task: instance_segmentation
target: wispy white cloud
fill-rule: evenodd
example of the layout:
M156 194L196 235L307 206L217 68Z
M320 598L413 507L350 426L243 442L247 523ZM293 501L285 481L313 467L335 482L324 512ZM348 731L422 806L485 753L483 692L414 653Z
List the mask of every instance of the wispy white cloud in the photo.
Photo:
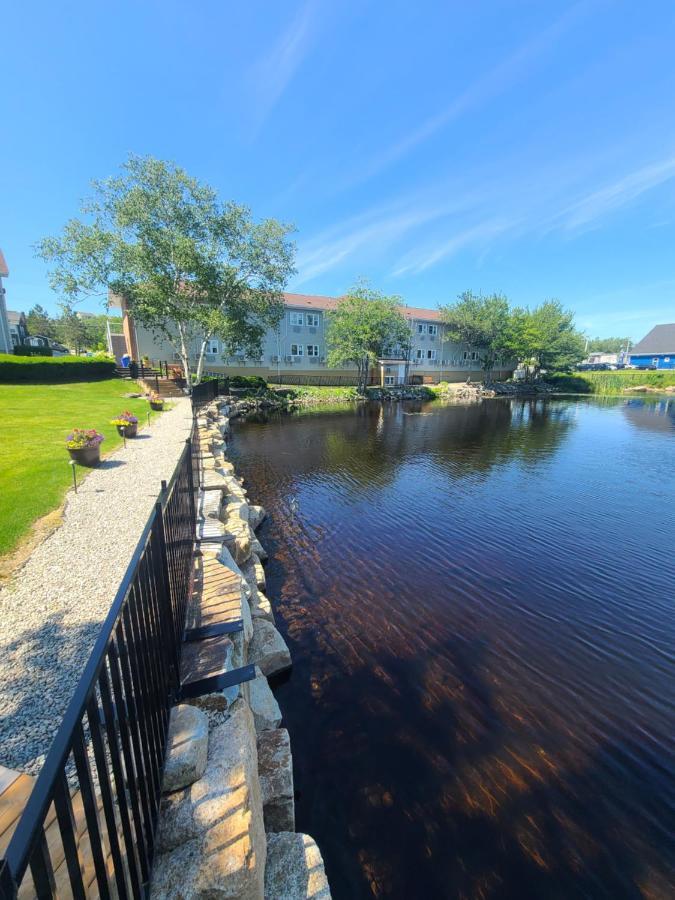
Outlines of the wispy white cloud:
M645 193L675 177L675 156L669 156L662 160L642 167L600 188L585 195L560 211L554 218L552 224L569 231L579 230L631 203Z
M508 172L493 173L489 179L485 172L474 172L470 179L466 174L461 186L457 181L436 183L339 223L301 244L297 262L299 275L295 284L300 285L348 262L352 266L389 254L392 264L392 275L398 277L420 274L461 252L471 250L483 255L497 244L524 238L532 240L560 233L576 234L592 223L616 214L624 205L639 200L641 195L675 177L675 155L670 155L659 161L652 161L599 187L590 185L591 173L584 173L585 188L580 187L571 176L567 159L559 168L546 166L540 170L510 177Z
M467 113L487 103L506 91L526 75L537 60L546 55L562 36L581 20L597 3L593 0L580 0L540 33L520 46L510 55L472 83L443 109L427 119L419 126L366 163L361 163L358 171L345 181L340 187L352 187L363 182L376 175L427 141L444 128Z
M272 47L260 58L255 62L249 72L249 80L255 96L255 108L256 128L259 128L287 89L309 50L314 34L316 4L314 0L306 0Z
M511 231L519 226L520 222L514 219L496 219L483 221L476 224L461 228L442 240L433 247L429 247L411 254L396 267L393 272L394 277L406 274L418 274L432 267L441 261L470 246L477 245L484 248L491 243L494 239Z

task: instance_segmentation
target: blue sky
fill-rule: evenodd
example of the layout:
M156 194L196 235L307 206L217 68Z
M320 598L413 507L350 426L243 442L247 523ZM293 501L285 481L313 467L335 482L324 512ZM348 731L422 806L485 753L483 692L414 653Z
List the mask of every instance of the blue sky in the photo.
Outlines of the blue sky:
M90 178L111 175L130 151L173 160L215 187L222 197L247 203L257 217L274 216L297 226L298 274L289 289L339 295L361 276L412 305L435 307L466 289L505 292L514 303L530 305L554 296L576 311L578 325L592 335L626 334L638 339L657 322L675 321L675 64L675 4L670 0L581 0L575 3L536 0L427 2L308 0L304 2L145 2L12 4L3 12L1 177L3 210L0 238L11 272L6 285L9 308L57 307L43 264L33 256L32 245L42 236L58 232L87 193Z

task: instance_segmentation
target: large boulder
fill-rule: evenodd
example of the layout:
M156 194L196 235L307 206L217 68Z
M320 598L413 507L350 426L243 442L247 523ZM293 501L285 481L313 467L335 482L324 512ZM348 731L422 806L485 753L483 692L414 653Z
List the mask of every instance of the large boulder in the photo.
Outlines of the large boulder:
M258 735L258 766L263 806L265 829L269 832L295 831L295 821L292 758L289 734L285 728L264 731Z
M281 710L276 699L273 694L266 677L261 672L260 668L256 666L256 678L249 681L242 685L244 695L248 701L253 716L256 732L260 733L266 730L277 729L282 720Z
M207 764L208 738L208 719L205 713L193 706L181 704L172 708L170 715L168 746L164 769L162 788L164 792L173 792L191 785L203 775Z
M290 668L292 664L289 648L281 635L269 621L263 618L256 617L253 621L253 636L248 649L249 662L260 667L261 671L267 676L280 673Z
M188 788L164 798L159 821L158 850L153 871L151 894L153 898L191 900L210 898L228 898L232 900L260 900L263 892L266 851L261 792L257 767L257 750L252 715L245 702L241 699L233 706L229 719L211 731L208 762L204 776Z
M331 895L320 850L313 839L308 835L296 833L284 832L275 834L268 834L267 857L264 891L265 900L323 900L330 900Z
M264 568L260 559L256 554L252 553L251 556L241 568L243 574L249 584L255 586L260 590L264 591L266 586L266 578Z

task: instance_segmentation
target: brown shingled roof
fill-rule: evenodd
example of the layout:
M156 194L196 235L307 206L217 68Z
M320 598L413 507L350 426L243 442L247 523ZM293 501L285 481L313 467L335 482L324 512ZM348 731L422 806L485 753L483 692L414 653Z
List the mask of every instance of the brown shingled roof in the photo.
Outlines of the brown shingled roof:
M8 267L3 253L1 248L0 251L0 277L8 277L9 273Z
M284 293L284 303L286 307L313 309L328 311L336 309L341 298L334 298L321 295L313 295L289 293ZM429 321L439 321L441 317L439 310L410 307L406 305L398 308L407 318Z

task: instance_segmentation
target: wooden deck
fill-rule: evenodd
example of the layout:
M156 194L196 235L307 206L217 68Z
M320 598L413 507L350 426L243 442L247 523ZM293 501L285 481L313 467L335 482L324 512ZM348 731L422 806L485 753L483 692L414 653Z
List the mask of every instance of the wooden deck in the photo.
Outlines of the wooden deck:
M35 783L35 778L0 765L0 860L4 854ZM72 801L83 881L88 897L98 898L99 894L81 797L79 791L72 794ZM45 830L55 877L56 895L59 899L71 897L72 893L55 811L52 804L45 821ZM17 897L23 900L37 897L30 873L26 872ZM105 845L107 845L107 831L99 801L99 819ZM107 863L108 873L112 876L112 860L108 853ZM115 884L110 878L111 895L116 896Z

